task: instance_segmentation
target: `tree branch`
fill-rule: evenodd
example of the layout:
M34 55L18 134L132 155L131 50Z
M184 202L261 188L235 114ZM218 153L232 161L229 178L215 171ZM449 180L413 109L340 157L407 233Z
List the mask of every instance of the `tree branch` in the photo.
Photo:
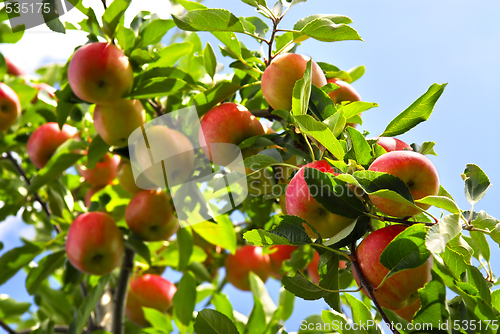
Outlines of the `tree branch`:
M112 324L112 334L124 334L124 321L125 303L128 289L129 279L131 274L133 270L134 260L135 254L133 250L126 248L125 251L125 255L122 264L115 293L114 294L114 306Z
M272 110L274 109L269 108L267 109L250 110L250 111L253 115L257 117L261 117L266 118L272 120L280 120L283 118L279 116L272 114Z
M3 321L0 318L0 327L4 329L8 334L17 334L16 331L15 331Z
M378 311L383 319L389 326L393 334L400 334L400 332L391 325L391 321L389 320L382 307L374 295L373 288L368 282L364 276L357 260L356 247L356 242L354 241L351 246L351 250L352 266L358 277L360 286L365 290L369 297L373 302Z

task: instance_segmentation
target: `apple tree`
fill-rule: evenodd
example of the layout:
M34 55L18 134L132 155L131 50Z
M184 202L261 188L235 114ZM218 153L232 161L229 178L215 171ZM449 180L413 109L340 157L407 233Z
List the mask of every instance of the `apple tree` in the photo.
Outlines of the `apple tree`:
M490 263L490 246L500 243L500 221L477 208L491 183L478 165L466 164L462 176L469 207L461 208L441 184L436 170L426 155L434 155L433 142L407 144L396 138L429 118L447 84L433 84L389 123L383 133L375 137L357 129L364 113L376 113L377 103L364 101L352 85L365 74L364 65L347 70L301 55L310 38L326 43L362 39L347 16L328 14L308 15L291 26L283 26L282 19L289 12L310 4L303 0L279 0L272 5L263 0L243 0L251 14L241 18L226 10L187 0L172 0L172 19L161 19L154 13L141 11L128 26L123 22L131 0L102 1L105 11L101 18L81 1L69 0L86 18L75 26L55 16L55 2L49 1L52 10L43 17L53 31L82 30L88 34L88 44L77 48L67 63L38 68L39 79L30 78L9 59L0 56L0 183L0 221L16 215L36 230L36 236L0 255L0 286L22 271L26 272L25 291L34 298L34 305L0 295L0 326L8 333L288 333L382 333L382 323L391 333L497 333L500 326L500 295ZM305 318L306 329L285 326L293 311L295 297L324 304L324 312ZM228 284L254 295L252 312L246 315L233 308L223 288ZM217 170L227 173L239 172L241 176L233 185L196 178ZM221 212L209 214L202 198L212 198L220 189L227 189L231 199L217 204ZM1 41L14 44L23 37L23 30L3 22L0 36ZM174 157L147 167L154 142ZM278 305L273 302L264 284L269 278L282 281ZM194 133L186 130L188 122L178 110L196 110ZM146 134L149 140L133 151L129 145L133 133ZM175 282L161 276L167 266L183 275ZM209 33L218 40L220 53L202 39ZM239 38L247 34L259 47L252 51ZM217 57L230 58L230 68L221 70ZM204 217L194 225L186 221L190 213ZM166 124L155 124L154 120L173 115Z

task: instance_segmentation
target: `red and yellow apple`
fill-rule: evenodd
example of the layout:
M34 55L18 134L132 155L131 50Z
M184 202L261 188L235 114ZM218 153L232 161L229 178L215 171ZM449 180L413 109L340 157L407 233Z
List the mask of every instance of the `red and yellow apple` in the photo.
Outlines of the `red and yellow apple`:
M402 315L408 320L406 313L411 313L411 310L401 310L408 307L414 310L415 304L419 299L418 290L431 280L431 271L433 264L432 257L418 268L410 269L399 272L387 279L383 285L379 286L389 271L380 261L380 256L390 242L400 233L404 231L408 226L399 224L385 227L370 234L360 243L356 250L356 256L361 271L367 282L374 288L378 287L374 294L381 306L393 310L400 310ZM359 279L357 273L353 269L353 275L359 286Z
M293 251L295 251L299 246L285 245L276 245L269 248L271 249L269 254L272 272L270 273L276 278L281 278L282 274L280 274L283 262L290 259L292 255Z
M9 129L17 120L21 114L21 107L20 103L19 98L15 91L7 85L1 82L0 83L0 131L5 131Z
M413 150L411 146L404 142L396 138L390 137L379 137L377 140L377 144L384 148L387 152L406 150L412 151Z
M146 274L146 275L136 278L131 281L126 303L125 310L126 315L132 322L141 327L147 327L149 324L144 315L143 307L152 308L164 313L173 306L172 300L177 290L177 287L169 281L157 275Z
M122 147L127 146L129 137L132 132L143 125L145 121L145 112L143 106L139 100L120 99L111 104L100 105L96 105L93 117L95 129L100 136L108 145L113 146Z
M237 147L241 142L250 137L265 134L264 127L254 115L243 106L237 103L227 102L213 108L207 113L203 117L200 125L199 142L206 156L214 163L222 166L226 166L233 162L239 153L239 148ZM246 157L256 153L247 149L242 152ZM233 144L231 145L217 145L219 144Z
M7 73L14 76L22 76L27 74L27 72L25 68L24 68L18 63L9 58L4 56L4 57L6 64L7 69Z
M311 194L304 178L304 167L317 169L322 172L335 174L332 166L325 160L320 160L308 164L303 167L297 172L288 185L286 192L286 208L289 215L294 215L303 219L317 230L323 238L329 238L335 235L354 221L354 219L344 217L331 213L327 210L318 202L314 198ZM317 236L307 224L303 224L309 236L316 238Z
M76 136L78 132L76 128L66 124L60 129L58 124L54 122L50 122L42 125L33 132L27 143L27 152L30 159L36 167L40 168L44 167L60 145L61 145L67 140Z
M172 206L170 202L170 197L160 188L156 190L143 190L135 195L130 201L126 208L125 217L126 222L130 230L144 240L149 241L156 241L167 240L179 229L179 223L174 214Z
M72 90L81 99L88 102L100 104L107 104L112 103L120 99L131 90L134 78L132 69L128 59L118 47L110 43L98 42L82 46L75 52L70 62L68 69L68 80Z
M370 166L368 170L378 172L385 172L393 175L401 179L407 185L414 200L417 200L430 195L437 195L439 191L439 177L436 169L430 160L422 154L412 151L391 151L377 158ZM405 217L412 216L419 213L419 209L402 203L375 195L369 195L369 198L378 210L387 215L397 217ZM431 205L417 204L417 206L425 210Z
M66 251L68 259L74 267L83 272L94 275L103 275L110 272L119 265L124 251L124 243L122 235L114 220L108 214L100 212L91 212L82 214L75 219L69 228L66 243Z
M131 164L129 160L124 158L121 158L117 173L117 178L120 185L128 192L132 194L135 194L143 190L137 186L136 182L135 182Z
M271 267L269 254L263 254L263 247L248 245L246 245L237 249L234 255L231 254L227 256L225 263L226 271L226 278L232 285L241 290L250 291L249 273L252 272L258 276L265 282L271 273Z
M108 153L96 164L95 168L88 168L85 166L77 166L77 169L80 175L84 177L85 181L95 186L104 186L111 183L116 176L120 159L119 155L112 155Z
M292 101L293 89L296 82L304 76L307 64L310 58L303 55L290 53L280 55L273 59L272 63L266 68L262 77L261 82L262 92L266 100L273 109L279 109L290 110L292 107ZM312 84L318 87L322 87L327 83L325 75L317 63L312 60Z
M337 78L331 78L327 79L327 83L332 83L340 87L334 91L333 91L328 94L334 103L335 104L340 103L344 101L351 102L357 101L361 101L361 97L359 93L348 83Z

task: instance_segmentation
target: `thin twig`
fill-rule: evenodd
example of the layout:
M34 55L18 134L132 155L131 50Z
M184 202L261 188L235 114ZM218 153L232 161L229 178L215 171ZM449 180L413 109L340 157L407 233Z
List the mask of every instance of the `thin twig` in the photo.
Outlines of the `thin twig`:
M105 10L107 9L106 0L101 0Z
M156 102L151 99L148 99L148 103L152 106L156 113L158 117L164 115L165 113L162 107L156 103Z
M414 222L404 219L390 217L382 216L374 214L368 213L364 213L371 217L379 220L385 222L385 221L394 222L400 223L408 225L420 224L424 224L427 226L432 226L436 224L437 223L421 222Z
M124 334L124 325L125 321L124 317L125 307L125 302L127 294L130 276L133 271L134 260L135 254L133 250L126 248L125 250L125 254L120 271L117 285L114 296L114 306L112 324L112 334Z
M400 334L400 332L392 326L391 327L391 322L385 313L382 307L376 298L374 294L372 286L368 282L364 276L357 260L356 247L356 242L354 241L351 246L351 250L352 266L358 277L360 286L365 290L369 297L373 302L378 311L383 319L389 326L393 334Z
M17 334L16 331L15 331L3 321L0 318L0 327L4 329L8 334Z
M270 65L273 59L272 51L275 38L277 30L278 25L280 21L279 19L273 19L273 29L269 43L268 60L266 64L268 66Z

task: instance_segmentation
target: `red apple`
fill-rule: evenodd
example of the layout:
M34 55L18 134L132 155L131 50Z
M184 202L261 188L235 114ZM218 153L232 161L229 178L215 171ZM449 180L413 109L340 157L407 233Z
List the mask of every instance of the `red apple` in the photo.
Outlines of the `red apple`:
M301 168L297 174L293 177L288 186L286 192L286 208L289 215L294 215L300 217L315 228L319 232L323 238L329 238L335 235L354 221L354 219L340 216L329 212L318 202L314 198L310 193L306 182L304 179L304 167L315 168L322 172L335 174L332 166L325 160L320 160L308 164ZM318 237L307 224L303 224L306 231L312 238Z
M49 97L53 98L53 100L56 96L55 94L57 90L53 87L45 83L31 83L31 85L32 87L37 89L37 95L32 99L31 103L35 104L38 100L38 93L41 91L45 91Z
M377 158L369 167L368 171L385 172L391 174L399 178L407 185L414 200L417 200L430 195L437 195L439 191L439 179L437 171L432 163L428 158L421 154L413 151L391 151ZM374 195L369 195L371 201L381 212L387 215L397 217L404 217L413 216L421 211L416 208L388 199ZM431 205L418 204L416 205L425 210Z
M318 269L320 257L318 253L314 251L314 254L313 259L309 263L307 267L307 272L309 277L313 283L318 284L319 284L320 278ZM346 261L340 260L339 263L339 269L342 270L347 268Z
M415 313L420 309L421 305L420 299L419 298L416 302L410 305L398 310L392 310L401 317L409 322L413 320Z
M273 109L279 109L290 110L292 107L292 99L293 89L296 81L302 78L306 69L307 63L311 58L303 55L290 53L280 55L273 59L272 63L266 68L262 77L261 82L262 92L266 100ZM316 62L312 61L312 83L318 87L324 86L327 82L324 73Z
M413 150L411 146L404 142L396 138L390 137L379 137L377 141L377 144L381 146L388 152L394 151L407 150L411 151Z
M82 214L75 219L69 228L66 243L66 251L68 259L74 267L83 272L94 275L103 275L110 272L119 265L124 251L124 243L122 235L114 220L108 214L100 212L91 212Z
M211 109L208 113L204 115L201 121L201 128L199 134L199 142L206 156L213 162L219 165L226 166L230 164L237 156L239 152L238 145L244 140L250 137L265 134L264 128L257 118L243 106L236 103L228 102L220 105ZM242 152L249 156L251 152ZM221 146L216 144L233 144Z
M7 85L1 82L0 83L0 131L5 131L9 129L17 120L21 114L21 107L20 103L19 98L15 91Z
M83 176L86 181L94 186L104 186L111 183L116 176L120 159L119 155L112 155L108 153L96 164L95 168L88 168L85 166L77 166L77 169L81 176Z
M170 203L170 197L161 189L155 190L144 190L136 194L131 200L127 206L125 214L125 220L130 230L144 240L149 241L156 241L167 240L179 229L179 223L173 212L173 209Z
M143 190L137 186L136 182L135 182L131 164L130 161L124 158L121 158L117 173L117 178L120 185L127 191L132 194L135 194Z
M54 122L50 122L41 126L34 131L27 142L27 152L30 159L36 167L40 168L44 167L60 145L61 145L67 140L76 136L78 132L76 128L66 124L60 129L58 124Z
M165 173L167 177L169 187L181 184L192 176L192 172L194 168L194 150L192 144L188 138L180 132L161 125L157 125L147 128L145 130L151 152L154 157L165 157L162 164L158 163L160 161L152 161L150 157L150 152L145 141L139 141L135 148L135 154L139 165L144 171L146 178L157 186L162 187L165 183Z
M93 117L95 129L100 136L108 145L113 146L122 147L127 146L129 137L132 132L143 125L145 121L145 111L140 101L136 100L120 99L111 104L103 105L96 105Z
M27 74L27 72L20 64L13 60L4 56L7 68L7 73L12 75L15 76L22 76Z
M327 83L333 83L341 88L333 91L328 94L332 100L335 104L340 103L344 101L352 102L357 101L361 101L361 97L359 93L348 83L341 80L337 78L331 78L327 79Z
M288 245L277 245L270 247L270 252L269 254L272 272L271 274L276 278L280 279L282 275L280 273L282 266L283 262L290 259L292 255L293 251L294 251L299 247Z
M119 48L110 43L96 42L80 47L74 54L70 62L68 70L68 81L74 93L81 99L92 103L105 104L112 103L120 99L131 90L134 78L132 69L128 59Z
M400 310L412 305L419 300L418 289L423 287L427 282L431 280L431 270L433 265L432 256L429 260L419 267L402 271L390 277L374 294L381 306L393 310ZM390 271L380 263L380 256L389 243L400 233L405 230L408 226L399 224L385 227L370 234L361 242L356 250L357 260L361 271L369 284L374 288L378 287L386 275ZM353 270L354 279L359 283L358 274Z
M271 272L271 267L269 254L264 254L262 247L247 245L238 249L234 255L230 254L226 259L225 263L226 271L226 278L232 285L241 290L250 291L249 273L252 272L258 276L265 282L268 278Z
M152 308L164 313L172 306L172 300L177 290L176 286L174 284L158 275L147 274L131 281L125 308L126 315L132 322L141 327L146 327L150 324L145 318L142 307Z

